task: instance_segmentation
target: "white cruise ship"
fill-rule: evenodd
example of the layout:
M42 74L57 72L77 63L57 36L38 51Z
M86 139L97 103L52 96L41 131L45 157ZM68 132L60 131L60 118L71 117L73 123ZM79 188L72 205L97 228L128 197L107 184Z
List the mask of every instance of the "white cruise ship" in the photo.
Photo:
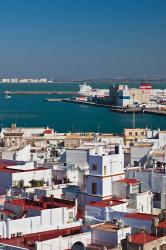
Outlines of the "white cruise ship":
M79 84L80 89L78 93L80 94L78 95L85 96L91 96L104 97L109 96L109 89L93 89L89 84L88 86L86 81L84 84L80 85Z

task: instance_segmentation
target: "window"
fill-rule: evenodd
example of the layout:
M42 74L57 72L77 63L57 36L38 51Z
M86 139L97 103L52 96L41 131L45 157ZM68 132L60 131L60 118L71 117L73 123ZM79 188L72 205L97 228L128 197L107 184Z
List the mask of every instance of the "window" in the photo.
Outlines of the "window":
M144 132L141 132L142 137L144 134Z
M97 184L96 183L92 183L92 194L97 194Z
M161 244L159 249L162 250L166 250L166 244L163 244L162 246Z
M3 220L3 214L1 214L1 220Z
M97 164L92 164L92 170L96 171L97 169Z
M138 132L135 132L135 136L138 136Z
M117 144L115 147L115 154L119 154L119 146Z
M73 218L73 212L69 212L69 217L70 219Z
M132 136L132 132L129 132L129 136Z
M104 166L104 175L106 175L106 166Z
M139 162L138 161L134 161L134 166L136 166L134 167L139 166Z

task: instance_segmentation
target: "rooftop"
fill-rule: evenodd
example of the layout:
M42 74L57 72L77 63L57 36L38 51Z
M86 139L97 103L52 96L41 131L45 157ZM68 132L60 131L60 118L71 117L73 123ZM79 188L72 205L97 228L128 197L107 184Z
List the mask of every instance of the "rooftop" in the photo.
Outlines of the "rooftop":
M5 205L7 204L11 204L13 205L22 207L22 211L23 209L25 211L30 209L37 210L42 210L46 209L55 208L65 207L70 208L74 207L75 203L74 201L63 200L61 199L50 197L43 197L39 200L29 199L14 199L9 201L5 201Z
M0 213L2 213L8 216L13 216L14 215L13 212L10 211L6 209L2 209L1 208Z
M122 179L116 181L118 182L129 184L134 185L141 183L141 181L137 179L131 178L126 178Z
M166 221L163 221L159 222L159 223L157 227L160 228L166 228Z
M112 134L99 134L99 137L104 138L122 138L123 139L121 136Z
M160 131L159 133L166 134L166 130L162 130L164 131Z
M43 133L46 134L52 134L53 133L53 129L52 129L46 128L48 129L45 129Z
M131 236L131 240L129 242L136 244L140 244L138 245L142 244L141 245L152 241L158 239L158 237L153 236L144 232L140 232L142 233L138 233Z
M76 234L81 233L81 227L77 227L79 226L75 227L74 227L63 229L54 230L46 231L38 233L28 234L23 236L11 238L12 239L0 239L0 243L3 244L3 243L6 244L14 246L25 247L31 250L35 250L35 242L38 241L43 241L59 237L60 236L64 236Z
M0 159L0 167L2 165L7 166L20 165L22 165L26 163L23 161L19 161L4 159Z
M12 160L0 159L0 172L14 173L25 172L35 171L46 170L44 169L48 170L48 168L45 168L41 167L35 168L32 166L31 168L26 166L26 162L22 161L16 161Z
M153 146L153 143L137 143L139 144L134 144L133 148L134 147L149 147Z
M166 150L160 150L162 149L158 150L154 150L153 153L153 158L154 156L158 156L165 157L166 155Z
M126 202L115 199L111 199L113 198L105 200L104 200L96 202L91 202L86 205L91 206L104 208L109 206L110 207L116 206L119 205L126 203Z
M125 128L124 131L146 131L146 129L142 128Z
M4 166L0 166L0 172L13 173L28 172L33 172L31 171L35 172L36 171L47 170L50 168L44 168L42 167L30 169L19 169L9 168Z
M90 134L84 134L86 135L82 134L84 135L80 134L67 134L65 138L68 139L94 139L94 135Z
M109 223L103 223L105 224L101 224L94 227L95 229L109 232L114 232L119 230L119 226L117 224ZM128 226L122 226L126 228Z
M154 218L158 217L158 216L150 214L142 213L129 213L124 216L125 217L134 219L143 220L149 220L150 221Z

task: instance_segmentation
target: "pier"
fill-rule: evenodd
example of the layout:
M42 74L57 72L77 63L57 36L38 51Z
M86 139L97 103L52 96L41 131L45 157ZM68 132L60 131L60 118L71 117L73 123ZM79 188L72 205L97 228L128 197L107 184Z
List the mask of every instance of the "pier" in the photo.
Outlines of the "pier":
M144 109L144 113L155 115L166 116L166 111L164 110L150 109Z
M110 105L102 104L91 102L83 101L75 100L67 99L63 99L64 102L68 102L73 103L86 105L100 107L106 108L110 108Z
M48 98L43 101L52 102L60 102L64 101L64 98ZM65 99L68 100L70 99Z
M136 113L142 113L143 112L142 108L133 107L129 108L124 107L112 106L110 107L110 111L114 112L123 113L127 113L127 114L135 112Z
M138 107L132 107L128 108L126 107L112 106L108 104L102 104L91 102L77 100L67 99L62 99L63 102L68 102L78 104L88 105L90 106L101 107L110 109L111 112L114 112L126 114L132 114L134 111L137 114L145 113L155 115L166 116L166 111L156 109L152 108L146 109Z

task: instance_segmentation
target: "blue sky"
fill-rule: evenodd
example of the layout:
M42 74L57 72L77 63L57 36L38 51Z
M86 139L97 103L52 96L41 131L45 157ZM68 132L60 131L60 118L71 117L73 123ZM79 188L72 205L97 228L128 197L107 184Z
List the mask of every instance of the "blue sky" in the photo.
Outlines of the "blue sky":
M123 77L132 77L155 76L160 75L166 77L166 0L0 0L0 76L42 76L71 79L82 78L100 78Z

